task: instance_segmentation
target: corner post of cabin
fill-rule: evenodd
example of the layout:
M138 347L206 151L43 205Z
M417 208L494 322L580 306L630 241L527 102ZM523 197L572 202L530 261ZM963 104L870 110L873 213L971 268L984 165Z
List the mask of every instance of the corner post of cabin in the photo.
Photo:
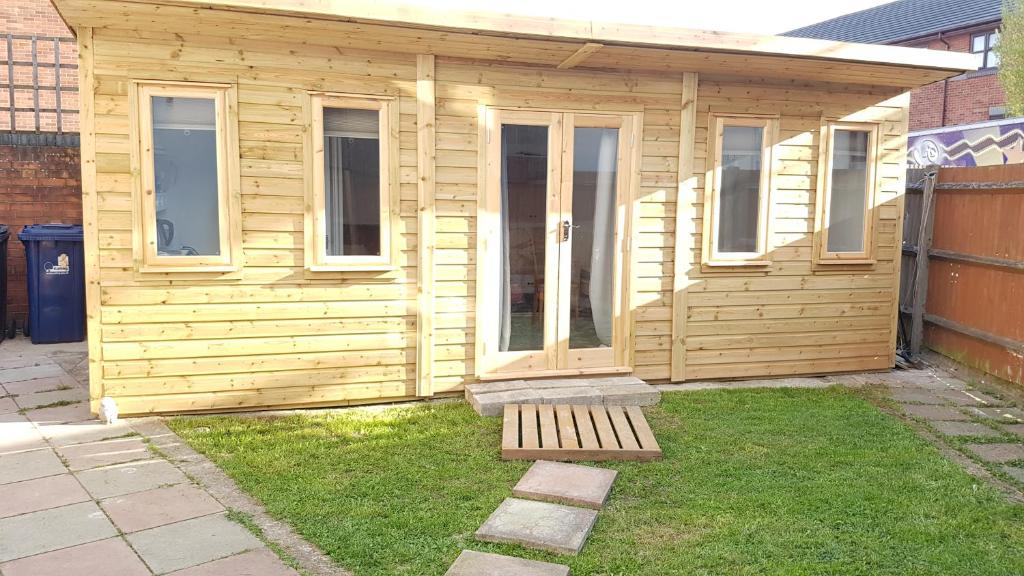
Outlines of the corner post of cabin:
M417 55L416 112L417 142L418 257L417 288L416 396L433 396L433 384L434 328L433 323L435 227L434 211L435 199L435 148L436 126L435 57L431 54Z
M687 317L687 289L692 266L695 231L691 229L695 206L697 201L696 194L697 183L694 174L694 147L696 136L696 107L698 75L693 72L685 72L682 79L682 87L678 160L678 179L675 226L672 313L672 334L670 376L672 381L685 381L686 349L685 340Z
M76 29L79 51L78 62L80 94L80 147L85 278L87 341L88 353L90 412L98 413L100 400L103 395L101 334L100 329L100 283L98 216L98 202L96 185L94 47L92 27L80 27Z

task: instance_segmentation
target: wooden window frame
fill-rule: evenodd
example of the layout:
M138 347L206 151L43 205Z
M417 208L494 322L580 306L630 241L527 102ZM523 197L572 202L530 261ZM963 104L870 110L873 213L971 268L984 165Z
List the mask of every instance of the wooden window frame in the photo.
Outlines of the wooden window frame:
M779 117L775 115L761 115L714 113L709 115L709 150L713 150L712 164L706 174L706 189L703 218L702 265L709 267L766 266L771 264L768 255L771 217L770 212L774 171L774 149L778 141ZM763 128L760 191L758 214L757 251L752 252L718 252L719 212L721 189L722 151L723 132L726 125Z
M134 175L133 222L133 250L135 267L140 272L232 272L238 270L242 251L241 207L237 117L237 87L231 84L165 81L133 81L131 99L132 165ZM153 151L153 128L151 99L155 96L212 99L215 104L216 144L217 154L219 255L185 256L169 256L157 254L155 175Z
M870 265L875 264L873 249L876 212L875 208L879 185L878 179L881 147L879 146L880 124L871 122L852 122L833 120L824 120L821 129L821 144L819 150L819 175L816 193L815 242L815 261L819 264L857 264ZM867 158L868 171L864 205L865 214L863 231L864 237L863 250L858 252L829 252L828 247L828 225L832 200L832 172L834 148L834 138L836 130L856 131L869 133Z
M308 92L305 99L307 126L305 148L306 193L304 234L305 238L305 268L313 272L364 271L390 271L398 267L399 175L398 101L396 96ZM323 114L324 108L341 108L379 111L380 193L380 255L348 255L332 256L327 254L326 237L326 204L324 162L324 131Z

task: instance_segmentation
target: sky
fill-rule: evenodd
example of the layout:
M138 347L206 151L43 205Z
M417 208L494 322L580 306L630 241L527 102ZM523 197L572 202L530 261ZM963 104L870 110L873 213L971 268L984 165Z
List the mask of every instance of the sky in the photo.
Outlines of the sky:
M452 8L465 10L519 14L581 20L593 20L678 27L696 29L769 34L779 33L848 13L886 3L891 0L624 0L491 0L485 3L478 0L383 0L387 3L419 5L440 9Z

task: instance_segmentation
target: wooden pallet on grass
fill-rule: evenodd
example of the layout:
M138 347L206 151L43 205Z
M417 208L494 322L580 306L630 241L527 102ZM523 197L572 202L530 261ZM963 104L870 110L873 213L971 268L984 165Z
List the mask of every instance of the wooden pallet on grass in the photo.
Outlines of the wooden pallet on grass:
M623 460L642 461L662 458L662 452L640 408L635 406L509 404L505 406L502 443L502 458L506 460L547 460L578 461Z

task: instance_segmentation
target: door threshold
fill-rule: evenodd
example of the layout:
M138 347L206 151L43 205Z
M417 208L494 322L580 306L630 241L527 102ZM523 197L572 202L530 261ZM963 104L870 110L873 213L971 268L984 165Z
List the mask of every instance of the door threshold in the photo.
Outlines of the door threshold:
M627 366L625 367L608 367L554 370L539 370L512 372L492 373L477 376L480 381L490 381L545 378L578 376L601 375L615 375L628 374L634 372L632 367Z

